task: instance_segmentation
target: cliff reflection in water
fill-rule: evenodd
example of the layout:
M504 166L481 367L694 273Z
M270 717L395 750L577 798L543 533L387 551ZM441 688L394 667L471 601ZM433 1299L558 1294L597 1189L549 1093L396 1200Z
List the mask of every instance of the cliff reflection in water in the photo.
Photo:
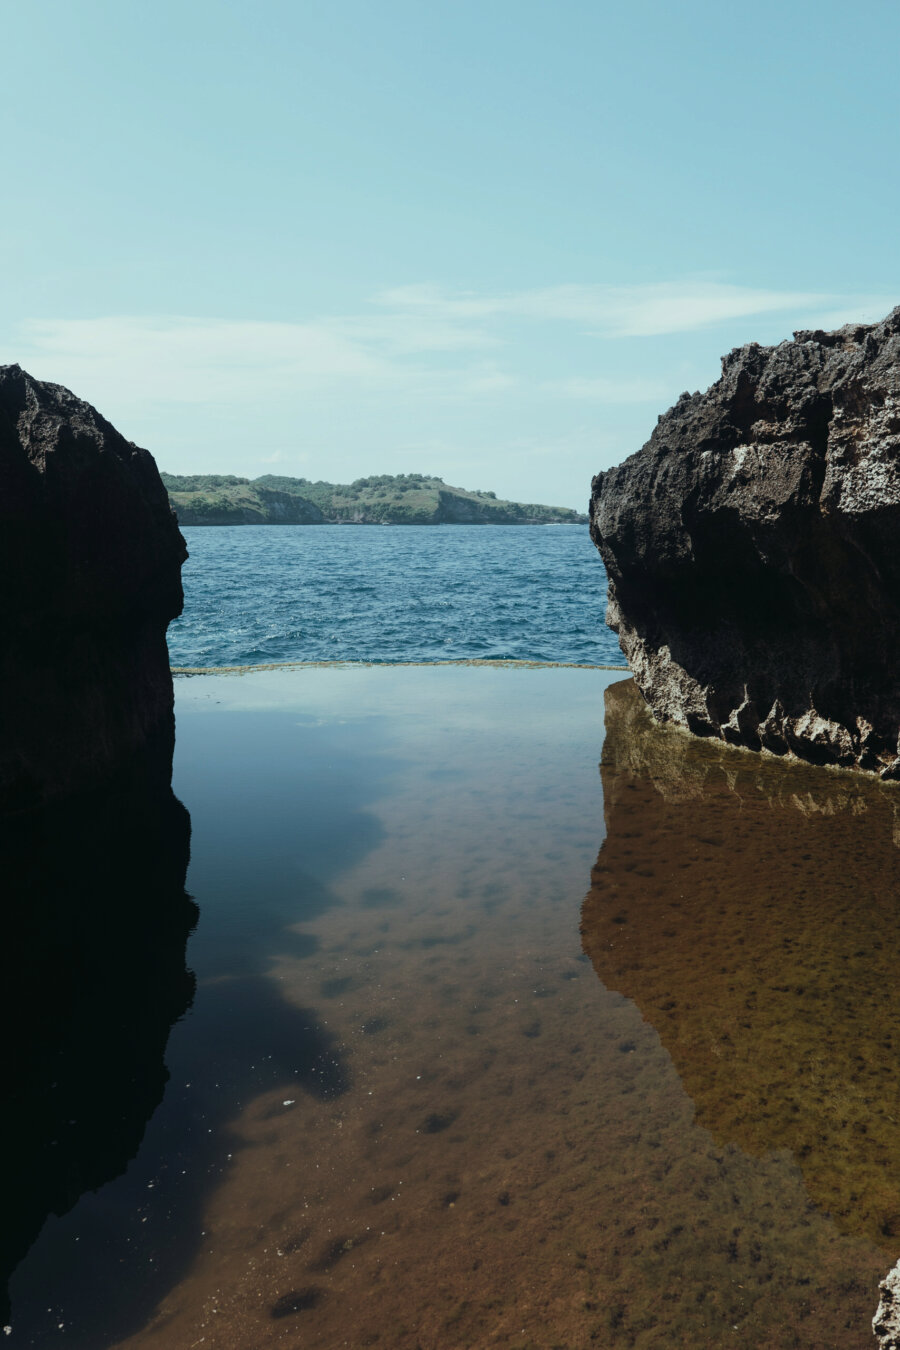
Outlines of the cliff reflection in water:
M869 1238L895 1255L900 1228L900 1091L896 1065L900 1042L900 996L896 976L895 936L900 918L897 834L900 791L869 780L731 751L654 723L630 680L606 691L606 736L601 767L607 830L583 910L583 945L603 983L635 1001L670 1053L702 1124L721 1140L758 1156L788 1149L800 1166L810 1198L848 1234Z
M197 914L184 889L190 842L190 816L168 787L171 753L165 772L147 769L107 791L0 824L0 865L5 887L3 1004L5 1033L2 1057L4 1100L0 1121L0 1185L3 1197L3 1223L0 1229L0 1322L10 1321L6 1283L51 1214L65 1214L86 1190L93 1190L123 1172L137 1151L147 1122L162 1098L167 1076L163 1057L171 1026L191 1003L194 977L185 969L185 944Z

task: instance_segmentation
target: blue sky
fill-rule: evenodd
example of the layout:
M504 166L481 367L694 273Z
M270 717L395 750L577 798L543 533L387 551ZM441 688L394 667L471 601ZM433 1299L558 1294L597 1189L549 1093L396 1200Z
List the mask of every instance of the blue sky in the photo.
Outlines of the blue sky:
M631 454L682 390L704 388L718 376L720 354L745 341L778 342L796 328L882 317L900 298L897 242L900 10L896 0L861 0L854 11L828 0L770 3L546 0L330 0L326 3L208 0L32 0L3 8L3 181L0 357L75 389L173 472L284 473L343 481L368 473L422 471L514 498L584 506L592 473Z

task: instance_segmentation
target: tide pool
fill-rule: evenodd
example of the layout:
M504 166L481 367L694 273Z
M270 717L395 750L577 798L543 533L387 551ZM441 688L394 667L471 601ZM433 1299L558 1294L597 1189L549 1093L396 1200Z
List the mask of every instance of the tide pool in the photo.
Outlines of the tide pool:
M767 762L652 727L622 676L594 670L374 666L178 678L175 791L191 815L191 861L186 885L200 912L186 958L197 986L164 1051L169 1080L127 1170L48 1222L12 1280L11 1345L182 1350L197 1346L581 1347L869 1347L877 1281L896 1258L898 1110L888 1101L896 1001L882 965L898 909L892 789L849 776Z

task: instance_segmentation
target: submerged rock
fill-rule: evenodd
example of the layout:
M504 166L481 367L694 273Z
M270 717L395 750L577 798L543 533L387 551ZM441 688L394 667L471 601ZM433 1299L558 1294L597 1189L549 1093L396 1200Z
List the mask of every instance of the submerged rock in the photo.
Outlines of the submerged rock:
M879 1286L880 1300L872 1325L880 1350L900 1350L900 1261L888 1273Z
M166 626L183 608L180 569L187 552L152 456L121 436L96 410L60 386L39 382L14 365L0 368L0 576L0 813L35 807L110 776L136 757L150 752L153 762L165 762L174 732L172 684L166 642Z
M616 630L641 692L657 718L730 743L900 777L900 684L896 676L900 640L900 307L878 325L849 325L831 333L804 330L772 349L750 344L724 357L722 378L704 394L682 395L637 454L593 480L590 530L609 573L608 624Z

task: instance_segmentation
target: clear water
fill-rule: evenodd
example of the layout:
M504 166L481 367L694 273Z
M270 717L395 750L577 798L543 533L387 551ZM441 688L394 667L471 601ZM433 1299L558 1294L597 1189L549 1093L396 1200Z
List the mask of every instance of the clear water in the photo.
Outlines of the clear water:
M299 526L295 527L190 527L183 530L191 556L184 569L185 611L169 630L170 657L174 667L200 667L328 660L386 662L464 659L516 659L584 664L623 664L617 638L604 624L607 576L585 526L509 527L435 527Z
M375 666L177 679L176 789L193 819L188 885L201 914L186 957L198 980L191 1008L172 1028L165 1056L171 1078L127 1170L48 1223L12 1279L12 1346L170 1350L372 1346L401 1350L498 1347L868 1350L878 1279L900 1254L900 1102L894 1078L898 1017L891 940L899 919L895 792L851 777L759 761L652 726L622 679L597 670ZM110 1070L127 1085L143 1070L137 1056ZM136 951L124 935L120 962L127 971ZM123 921L133 886L121 877Z

